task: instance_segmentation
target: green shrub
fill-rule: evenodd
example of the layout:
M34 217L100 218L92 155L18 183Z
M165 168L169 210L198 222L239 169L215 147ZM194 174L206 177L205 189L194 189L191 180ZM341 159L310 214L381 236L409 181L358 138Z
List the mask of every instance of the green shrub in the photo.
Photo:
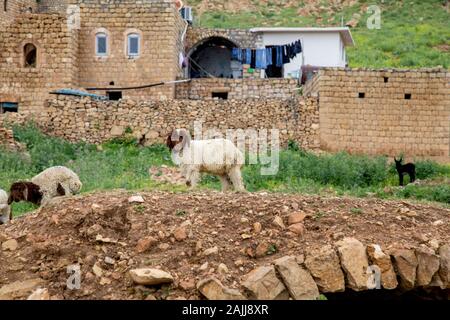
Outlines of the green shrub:
M290 141L288 150L282 150L279 155L279 170L275 176L261 176L261 165L246 165L243 169L243 177L248 191L266 190L272 192L284 192L318 194L349 195L364 197L370 194L385 198L391 197L435 201L445 203L450 203L450 187L447 182L450 175L450 166L440 165L432 161L417 161L417 178L422 179L436 179L431 184L419 185L409 185L404 188L392 188L392 192L384 192L385 186L398 186L398 180L394 165L387 166L387 158L351 155L347 153L327 154L314 154L300 149L296 143ZM186 187L179 187L157 183L149 178L148 169L153 166L172 165L170 153L165 145L155 145L148 147L139 146L136 140L129 135L124 138L115 139L103 144L99 147L84 143L71 143L62 139L49 137L43 134L33 124L14 127L15 138L27 145L29 156L0 149L0 188L7 190L12 182L24 179L29 179L43 170L54 165L64 165L75 171L83 182L83 192L123 188L128 190L151 189L155 188L171 191L186 191ZM203 188L221 190L220 180L216 176L204 175L201 184ZM31 204L20 203L13 206L14 213L18 214L35 209Z
M444 185L428 186L409 185L399 190L395 194L395 196L403 198L411 198L419 200L423 200L439 202L450 204L450 185Z
M49 167L67 164L70 160L74 160L86 154L95 150L95 146L89 145L85 143L78 143L74 144L59 138L55 138L44 135L34 124L28 124L24 126L14 126L14 137L20 142L25 144L32 160L31 170L36 174Z
M386 180L387 174L387 160L383 157L379 157L373 158L365 156L354 156L344 153L320 155L316 155L302 151L297 152L293 151L282 151L280 154L280 167L276 176L260 176L261 165L256 165L245 168L244 173L246 183L250 185L250 189L258 190L267 186L267 181L277 181L284 184L298 184L300 179L307 179L323 185L329 185L347 188L364 187L372 185L380 185Z
M450 173L450 168L447 166L441 165L433 161L429 160L423 160L425 161L420 161L416 162L416 177L421 180L435 177L445 175Z
M434 161L428 160L422 160L415 162L416 170L416 178L422 180L435 178L441 176L445 176L450 174L450 167L448 166L442 165ZM393 175L397 175L395 163L391 163L389 167L389 174ZM399 179L395 179L396 181Z

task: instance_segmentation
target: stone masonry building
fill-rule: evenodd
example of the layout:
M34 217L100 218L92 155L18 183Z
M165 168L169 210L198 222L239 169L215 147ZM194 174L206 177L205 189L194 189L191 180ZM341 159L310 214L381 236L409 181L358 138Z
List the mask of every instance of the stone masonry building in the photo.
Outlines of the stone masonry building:
M414 70L381 70L338 68L323 68L300 89L296 79L273 78L261 79L259 70L251 69L249 65L235 65L230 56L231 48L260 48L263 44L262 35L248 30L204 29L190 26L182 17L175 0L38 0L0 0L0 113L13 110L0 116L0 126L5 118L36 119L48 133L77 141L102 142L129 127L148 143L161 142L170 127L190 126L195 118L205 119L205 125L223 130L229 127L246 129L251 127L280 130L283 145L293 140L306 149L319 149L334 152L343 150L356 153L436 157L450 158L450 71L441 68ZM210 70L217 73L212 77L197 77L186 64L186 57L213 64L212 56L223 59ZM76 89L96 88L90 92L120 101L98 101L87 98L53 95L54 91L65 88ZM130 90L126 88L162 83L167 84ZM187 78L191 81L174 84L174 81Z
M221 60L217 77L229 78L232 47L255 48L262 45L261 36L248 30L205 29L192 27L182 17L174 0L112 0L107 2L96 0L8 0L0 0L0 102L6 108L18 109L19 113L40 116L45 102L55 89L70 88L74 89L99 88L105 89L92 92L108 96L112 99L129 98L137 100L165 100L188 96L198 96L200 84L195 83L193 88L185 84L179 85L169 84L135 90L119 90L125 88L174 81L178 79L191 78L191 66L187 67L182 63L187 57L208 64L211 56L216 60ZM297 89L296 81L277 79L275 86L285 85L282 93L278 92L274 97L288 98ZM237 64L240 79L260 78L260 70L249 70L249 65ZM202 90L200 97L219 95L223 93L223 87L239 85L240 81L228 81L215 87L222 88L218 92ZM254 84L262 89L266 85ZM238 93L230 96L247 96ZM177 94L178 89L183 93Z
M47 0L27 0L16 1L10 0L0 8L0 102L16 103L21 113L39 115L52 90L64 88L108 87L131 86L174 80L180 75L179 54L181 47L181 36L185 28L185 23L172 0L145 0L137 2L133 0L113 0L106 4L102 1L84 0L51 1ZM156 98L173 98L176 94L174 85L126 92L126 97L139 99ZM134 51L129 51L130 40Z

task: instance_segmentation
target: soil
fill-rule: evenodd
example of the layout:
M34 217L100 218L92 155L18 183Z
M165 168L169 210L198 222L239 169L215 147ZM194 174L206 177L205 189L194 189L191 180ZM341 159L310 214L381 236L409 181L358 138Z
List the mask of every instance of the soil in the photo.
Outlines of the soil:
M242 277L255 268L287 255L302 256L308 249L334 243L344 237L352 236L366 244L377 243L385 250L395 247L416 247L423 243L431 246L450 241L450 209L437 205L399 201L388 201L372 198L365 199L276 194L265 193L225 194L217 192L174 193L154 192L131 193L123 190L56 199L46 206L5 226L0 226L0 243L14 238L19 244L13 251L0 249L0 286L27 279L42 278L53 299L201 299L194 283L212 274L230 288L239 288ZM127 272L138 267L158 268L170 273L175 279L174 284L155 287L135 286ZM299 236L273 223L274 218L279 215L287 227L289 214L302 212L307 215L304 221L306 231ZM69 290L66 286L68 265L81 265L81 290ZM144 202L129 203L129 197L142 195ZM205 255L205 249L218 248L216 253ZM253 227L258 221L262 226L258 234ZM262 255L258 248L265 247Z

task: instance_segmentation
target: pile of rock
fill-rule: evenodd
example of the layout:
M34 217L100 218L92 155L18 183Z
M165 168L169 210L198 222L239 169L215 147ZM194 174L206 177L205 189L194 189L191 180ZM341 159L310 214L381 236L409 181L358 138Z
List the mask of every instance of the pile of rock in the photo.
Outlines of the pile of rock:
M423 287L428 288L437 287L443 289L450 288L450 244L443 245L436 252L430 247L421 247L414 249L392 249L387 253L383 252L380 246L372 244L365 246L355 238L345 238L337 243L335 248L329 245L308 251L306 256L286 256L275 260L272 264L258 267L243 277L241 283L241 290L226 287L221 281L214 277L210 276L199 281L196 286L200 293L208 300L286 300L290 299L299 300L316 300L320 298L320 294L343 292L347 289L355 291L363 291L377 289L382 289L392 290L398 288L406 290ZM171 283L175 280L169 273L156 269L145 268L131 270L130 274L135 284L150 286Z
M450 288L450 244L443 245L435 252L432 248L424 247L413 249L393 249L386 253L377 245L364 246L361 242L354 238L345 238L336 243L336 249L329 245L316 249L312 249L304 256L297 257L288 256L275 260L273 264L259 267L252 271L243 278L241 283L243 294L239 291L225 287L219 280L210 277L199 282L196 287L207 299L216 300L242 299L263 300L285 300L291 298L297 300L313 300L318 299L321 293L329 293L344 292L346 288L355 291L363 291L383 288L389 290L400 288L406 290L423 287L428 288L437 287L443 289Z
M14 139L13 131L9 129L0 126L0 146L13 151L22 151L26 148L25 147Z

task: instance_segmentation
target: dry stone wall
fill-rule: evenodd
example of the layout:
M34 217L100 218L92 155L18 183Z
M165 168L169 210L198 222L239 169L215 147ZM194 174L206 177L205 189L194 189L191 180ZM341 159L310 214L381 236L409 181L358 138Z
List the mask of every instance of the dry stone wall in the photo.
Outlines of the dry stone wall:
M176 98L179 99L185 99L202 100L213 99L213 93L228 93L228 99L258 99L262 98L275 99L291 99L298 94L297 80L293 79L192 79L190 82L178 84Z
M303 89L303 95L306 96L312 96L317 97L319 96L320 86L320 82L319 80L320 78L318 74L316 74L308 81L304 84Z
M50 12L54 13L58 12L59 13L65 13L68 5L69 4L71 3L76 4L77 0L39 0L37 11L43 13L50 13Z
M31 10L31 11L35 12L37 8L37 4L36 0L8 0L6 4L6 11L4 5L4 1L0 1L0 32L2 27L12 22L15 18L21 14Z
M190 27L187 32L186 45L188 51L195 47L197 44L201 43L206 40L211 38L218 37L224 38L229 40L238 46L244 48L255 48L263 46L263 42L262 37L260 34L249 32L251 31L240 29L218 29Z
M307 149L315 149L319 146L318 135L319 128L318 121L317 99L268 100L264 99L213 101L177 100L163 101L146 101L136 102L131 100L113 101L96 101L89 98L78 98L69 96L59 95L54 99L50 100L46 109L48 113L48 120L44 126L44 130L53 135L65 138L71 141L85 141L93 143L100 143L124 134L129 127L135 136L149 144L164 141L173 128L184 128L193 129L194 121L203 121L203 130L215 129L226 135L226 129L278 129L281 143L285 146L290 139Z
M450 156L450 72L444 69L399 70L339 69L333 68L320 70L316 84L312 86L311 92L318 91L320 103L320 132L321 148L330 151L338 151L345 150L356 153L396 155L403 153L407 156L425 156L446 157Z
M444 290L450 288L449 276L450 250L450 245L443 243L439 248L434 248L423 245L417 248L395 248L387 249L375 244L366 245L355 238L344 238L333 246L329 245L320 248L308 249L306 255L296 256L286 256L263 266L258 267L242 278L241 285L243 294L237 290L233 290L234 294L230 297L231 289L225 286L217 279L212 277L201 280L196 286L203 296L210 300L248 299L255 300L286 300L290 298L297 300L318 300L320 293L327 295L346 291L359 292L371 290L398 290L398 292L407 292L415 289Z

